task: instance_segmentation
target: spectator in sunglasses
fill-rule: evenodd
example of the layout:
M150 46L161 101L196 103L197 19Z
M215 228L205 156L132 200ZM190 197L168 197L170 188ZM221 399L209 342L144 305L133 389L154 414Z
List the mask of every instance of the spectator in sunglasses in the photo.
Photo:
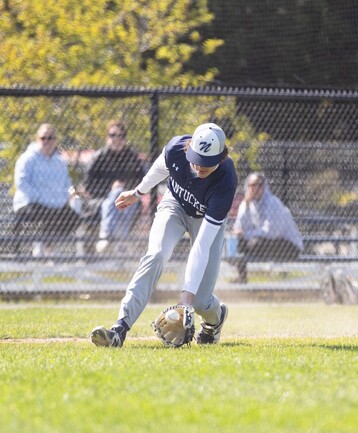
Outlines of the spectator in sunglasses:
M109 122L106 129L105 146L99 149L94 155L86 171L83 183L78 189L78 193L84 198L83 209L83 217L86 223L87 233L93 233L92 229L96 227L95 234L98 238L95 247L97 253L104 253L114 240L124 239L130 231L140 212L140 203L120 213L115 206L115 200L121 192L136 185L145 173L145 163L140 157L137 151L127 142L127 128L123 121L114 119ZM99 233L96 232L99 225Z
M74 197L70 194L71 179L68 170L67 164L58 151L56 141L56 131L53 125L45 123L38 128L35 141L30 144L27 149L19 158L16 163L14 176L15 190L13 205L15 213L14 232L20 235L25 223L35 223L39 233L44 240L33 242L33 257L50 256L54 254L54 237L67 235L76 229L81 221L79 216L70 205ZM20 242L15 247L16 251L20 246Z

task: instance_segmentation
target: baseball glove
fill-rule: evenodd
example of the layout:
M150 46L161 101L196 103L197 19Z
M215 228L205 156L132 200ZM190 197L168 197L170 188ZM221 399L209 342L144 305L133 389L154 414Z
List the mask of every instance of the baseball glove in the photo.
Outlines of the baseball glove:
M163 310L152 324L154 330L156 334L163 342L166 346L173 347L179 347L185 344L190 344L193 339L195 331L194 320L194 308L182 305L174 305L176 306L171 306Z

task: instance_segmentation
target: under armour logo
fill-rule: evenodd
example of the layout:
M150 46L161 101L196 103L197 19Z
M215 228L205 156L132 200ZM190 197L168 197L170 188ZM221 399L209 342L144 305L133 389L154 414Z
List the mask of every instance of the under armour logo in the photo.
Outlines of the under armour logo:
M199 143L199 147L200 151L202 151L206 153L210 151L211 143L209 143L204 141Z
M177 172L179 169L178 165L177 167L175 163L173 163L172 166Z

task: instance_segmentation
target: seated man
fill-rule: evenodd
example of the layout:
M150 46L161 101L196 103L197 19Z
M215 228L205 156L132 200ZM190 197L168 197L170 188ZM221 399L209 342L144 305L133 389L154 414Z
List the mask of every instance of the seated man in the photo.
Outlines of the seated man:
M80 217L70 206L71 197L69 191L71 181L66 163L62 158L56 148L56 135L55 128L50 124L42 124L37 131L36 139L19 158L16 163L14 176L15 192L13 206L15 212L14 233L19 235L25 223L30 222L36 223L39 233L46 239L42 242L36 241L33 245L33 257L51 255L53 246L50 238L67 235L78 227L80 223Z
M245 181L244 189L245 195L238 209L237 217L234 224L233 231L239 238L238 251L240 256L238 266L239 278L238 282L247 283L247 262L252 258L263 258L278 261L282 260L286 261L295 259L303 249L303 243L302 238L290 211L281 201L278 197L271 193L267 180L264 174L259 172L254 172L249 175Z
M115 200L121 192L136 185L146 172L144 163L139 157L137 152L128 144L126 136L127 132L125 124L120 120L111 120L108 124L106 130L106 145L96 152L86 172L84 182L78 187L78 193L84 198L83 209L83 216L88 228L99 225L99 239L96 245L96 251L103 254L113 238L124 239L128 234L140 211L140 202L120 213L115 206Z

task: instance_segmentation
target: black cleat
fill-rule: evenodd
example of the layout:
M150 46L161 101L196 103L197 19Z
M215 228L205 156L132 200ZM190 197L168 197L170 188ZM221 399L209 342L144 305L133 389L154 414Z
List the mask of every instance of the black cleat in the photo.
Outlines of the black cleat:
M210 324L205 322L201 322L201 329L198 334L196 339L198 344L215 344L219 343L221 331L228 314L228 307L223 303L221 303L221 318L219 323L215 325Z
M101 346L108 347L110 346L115 347L122 347L126 336L126 330L124 327L116 326L116 328L108 330L102 326L97 326L99 327L94 328L91 334L91 339L93 343L97 346Z

